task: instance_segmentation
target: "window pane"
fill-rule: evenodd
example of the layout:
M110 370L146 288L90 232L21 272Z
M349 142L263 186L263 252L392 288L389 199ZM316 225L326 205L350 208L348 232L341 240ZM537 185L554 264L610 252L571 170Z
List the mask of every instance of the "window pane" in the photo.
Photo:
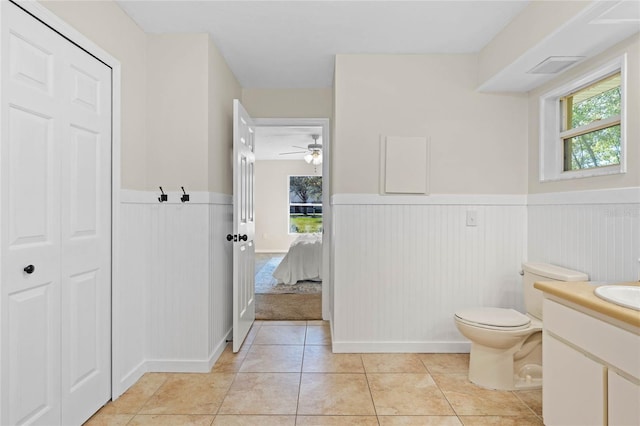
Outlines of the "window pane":
M611 127L606 128L564 140L565 163L564 168L565 171L602 167L619 164L620 160L620 142L621 136L619 124Z
M322 176L290 176L289 183L289 233L313 233L322 231Z
M620 86L621 76L619 73L606 78L592 85L582 89L566 98L567 106L567 125L565 130L580 127L598 120L605 119L620 114L621 94Z

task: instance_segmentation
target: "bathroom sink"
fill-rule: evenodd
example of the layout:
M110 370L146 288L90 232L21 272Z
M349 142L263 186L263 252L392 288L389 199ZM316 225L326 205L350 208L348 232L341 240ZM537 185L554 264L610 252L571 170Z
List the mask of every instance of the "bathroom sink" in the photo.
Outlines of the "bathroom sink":
M640 311L640 286L616 285L606 285L595 288L595 294L602 299L618 305Z

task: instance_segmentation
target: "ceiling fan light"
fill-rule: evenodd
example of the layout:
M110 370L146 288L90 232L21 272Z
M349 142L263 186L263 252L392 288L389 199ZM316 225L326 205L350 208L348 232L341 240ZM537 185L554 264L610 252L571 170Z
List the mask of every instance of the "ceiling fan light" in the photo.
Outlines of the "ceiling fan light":
M316 155L314 155L312 161L313 165L320 165L322 162L322 155L320 154Z
M314 156L310 153L309 153L304 156L304 160L309 164L314 160Z

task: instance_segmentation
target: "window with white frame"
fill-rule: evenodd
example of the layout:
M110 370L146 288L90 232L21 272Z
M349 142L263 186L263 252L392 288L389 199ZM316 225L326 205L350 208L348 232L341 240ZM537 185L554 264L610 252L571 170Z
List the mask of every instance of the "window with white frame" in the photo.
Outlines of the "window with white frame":
M315 233L322 232L323 221L322 208L322 176L289 176L289 234L306 233Z
M595 176L625 172L625 83L625 57L621 57L584 76L546 94L541 97L540 108L540 181L547 181Z

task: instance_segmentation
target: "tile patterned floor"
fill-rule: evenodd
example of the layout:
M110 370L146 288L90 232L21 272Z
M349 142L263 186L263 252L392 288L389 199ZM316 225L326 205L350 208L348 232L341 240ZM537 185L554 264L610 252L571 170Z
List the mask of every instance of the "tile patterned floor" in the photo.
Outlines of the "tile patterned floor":
M332 354L330 346L330 331L327 323L320 321L256 321L241 351L235 355L228 346L210 373L192 374L148 373L117 400L106 405L88 421L86 425L263 425L267 426L296 425L422 425L453 426L512 425L516 426L542 425L541 391L489 391L471 384L467 378L468 354Z

